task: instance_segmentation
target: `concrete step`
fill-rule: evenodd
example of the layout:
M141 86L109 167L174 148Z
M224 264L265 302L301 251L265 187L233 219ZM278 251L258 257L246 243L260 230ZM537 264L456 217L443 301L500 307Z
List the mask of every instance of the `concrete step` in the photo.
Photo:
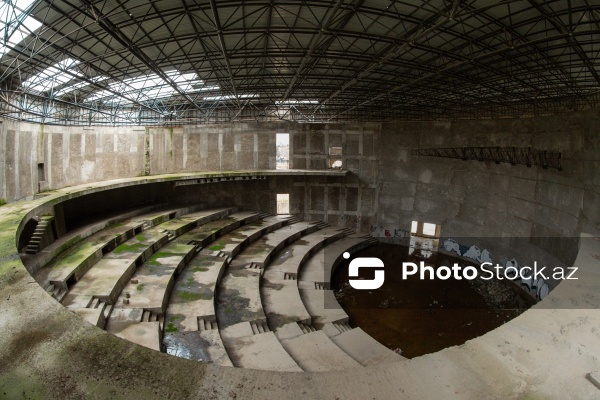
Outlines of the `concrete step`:
M71 310L91 324L96 326L102 329L104 329L106 322L106 317L104 313L104 310L100 309L80 308L76 308Z
M396 362L406 359L378 342L360 328L355 328L347 330L338 335L331 337L332 341L347 354L363 366L370 366Z
M255 334L252 329L249 322L242 322L230 326L220 331L222 339L231 360L235 367L239 367L264 370L290 372L301 372L302 370L294 360L290 356L282 346L278 339L273 332L267 332L260 334Z
M109 235L108 231L132 222L132 219L138 216L152 211L164 205L156 204L155 205L132 209L115 216L88 224L70 231L39 251L35 257L29 257L23 260L30 271L37 271L42 275L45 275L42 271L49 268L50 264L60 257L64 253L83 244L81 243L96 241L92 238L104 235L108 238L115 239L115 234ZM36 280L42 284L46 281L45 276L41 276L39 280L37 272L35 275Z
M146 215L137 219L138 222L143 226L145 230L161 225L169 221L179 217L198 212L202 215L204 206L203 204L195 204L193 205L164 209L160 211ZM165 229L164 227L161 229Z
M155 313L149 310L144 310L143 309L141 322L163 322L164 319L162 315L160 314Z
M298 272L307 260L311 259L311 254L318 248L328 241L334 241L342 238L342 234L338 227L327 227L305 235L297 242L293 242L281 250L267 265L264 271L260 288L262 303L270 325L275 329L279 329L290 321L310 321L311 317L301 298L298 285ZM315 291L314 282L310 282L308 288Z
M131 259L102 259L91 268L71 289L71 293L75 295L87 295L102 299L110 304L115 304L119 294L133 275L136 268L136 258Z
M343 321L336 322L332 322L332 325L341 333L346 332L352 330L352 326L351 328L347 321L341 320Z
M297 274L293 273L286 273L288 272L284 273L284 280L293 280L293 281L297 280Z
M288 353L304 371L315 372L339 370L360 367L360 364L342 350L326 336L323 332L314 330L299 336L282 340L281 344Z
M215 313L215 300L214 296L217 284L225 268L227 260L219 257L197 254L176 277L167 308L166 321L172 324L172 330L178 329L177 332L198 331L198 317L216 323Z
M68 290L66 288L49 283L49 284L46 285L45 290L55 299L59 302L60 302L64 299L67 294Z
M30 239L26 248L26 254L34 255L37 254L44 235L49 225L51 220L45 219L39 219L35 229Z
M218 239L206 246L202 251L203 254L214 255L226 254L234 259L239 252L262 236L279 229L284 226L287 219L285 216L271 216L252 223L244 225L222 236Z
M209 222L179 236L176 240L178 242L188 244L193 244L202 247L206 247L217 238L241 226L258 220L258 213L250 211L246 211L229 215L225 218Z
M250 325L252 330L254 334L260 334L264 333L271 332L267 324L266 320L259 320L255 321L250 321Z
M129 281L123 287L116 304L123 308L141 308L155 314L164 315L166 310L176 276L184 269L188 262L196 255L195 246L175 242L171 242L157 250L148 260L138 267Z
M318 328L329 322L334 322L347 321L348 317L335 298L333 291L329 290L299 289L301 298L315 326Z
M207 316L199 317L197 318L198 324L198 330L201 331L218 330L218 324L217 326L216 316L212 315L213 316Z
M162 327L160 322L155 321L153 322L142 322L126 326L121 330L112 332L114 335L132 342L157 351L162 351Z
M135 234L140 232L141 228L140 224L129 221L111 225L92 234L66 250L57 257L36 275L36 280L45 280L57 284L66 286L68 281L70 286L75 282L79 281L87 272L91 268L102 259L103 254L115 248L126 241L132 238Z
M178 332L180 331L172 332L167 331L164 336L163 343L166 353L171 355L196 361L211 363L221 366L234 367L223 345L218 329L211 330L196 331Z
M314 289L317 290L328 290L330 289L329 284L328 282L314 282Z
M344 228L342 231L345 236L347 236L355 234L355 231L349 228Z
M230 325L243 321L251 321L251 329L256 335L271 331L267 324L260 292L260 280L264 266L269 260L274 252L283 247L288 241L301 236L305 232L316 229L313 224L302 222L290 225L280 225L288 216L269 217L254 225L248 225L246 229L241 228L231 233L233 245L239 244L241 240L252 241L240 253L236 255L223 275L217 291L216 313L221 329L226 328ZM220 243L234 253L236 252L234 246L230 246L226 235ZM255 322L260 319L265 319L263 325ZM269 231L273 226L278 229ZM266 231L266 235L260 235ZM240 304L245 304L241 308Z
M304 334L316 331L316 327L315 329L312 325L299 322L298 321L298 325Z

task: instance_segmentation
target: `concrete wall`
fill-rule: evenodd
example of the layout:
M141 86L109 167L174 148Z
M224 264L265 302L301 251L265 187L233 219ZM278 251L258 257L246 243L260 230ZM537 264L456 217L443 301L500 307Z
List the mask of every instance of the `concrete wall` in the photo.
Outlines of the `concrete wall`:
M291 134L291 167L298 169L328 169L332 160L338 157L329 155L331 147L342 147L341 157L343 168L351 172L350 176L340 182L330 178L318 180L311 179L303 182L295 182L292 190L293 210L303 211L308 220L323 220L333 225L345 226L357 231L368 232L371 225L377 220L379 171L377 159L378 148L380 141L380 124L301 124Z
M31 196L41 190L118 178L154 174L198 171L275 169L275 133L290 133L291 169L321 169L329 167L329 147L342 147L343 166L353 173L345 179L327 178L270 179L267 192L291 193L291 211L311 220L321 220L377 235L405 235L413 219L442 225L442 237L481 237L502 238L506 247L514 237L535 237L542 248L558 248L566 254L571 254L572 244L547 238L576 237L581 228L587 231L600 230L600 118L596 111L539 118L443 122L422 122L339 124L254 123L167 128L121 127L59 127L4 121L0 125L0 198L13 201ZM563 151L563 172L533 167L413 156L410 151L421 147L480 146L532 146L532 148ZM38 164L44 163L44 176L38 178Z
M379 197L378 232L409 231L412 220L441 224L443 237L476 238L488 237L481 246L498 246L515 249L523 242L522 238L533 238L529 242L556 255L562 262L572 262L575 255L580 229L591 231L600 229L599 174L599 152L600 119L597 113L589 112L540 118L441 122L423 122L383 124L381 154L379 161L381 191ZM563 152L563 171L507 164L414 156L410 152L421 147L515 146Z
M199 127L170 128L118 127L74 127L46 126L3 120L0 126L0 175L2 182L0 189L0 197L10 202L29 197L41 191L91 182L127 177L180 172L255 169L271 169L275 167L275 126L263 123L259 128L256 124L218 125ZM42 177L38 177L38 164L44 164L44 173Z

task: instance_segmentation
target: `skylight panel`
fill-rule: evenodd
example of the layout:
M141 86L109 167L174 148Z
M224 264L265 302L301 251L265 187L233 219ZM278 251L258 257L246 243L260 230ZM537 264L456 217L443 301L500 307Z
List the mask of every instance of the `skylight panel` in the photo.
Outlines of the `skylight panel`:
M186 90L186 92L191 93L207 91L215 91L220 90L220 86L216 85L214 86L209 86L195 87L191 87L190 90Z
M280 101L276 101L275 104L280 105L291 105L310 104L319 104L319 100L297 100L289 99L291 100Z
M82 88L90 85L91 83L87 81L77 83L73 85L65 87L54 94L57 96L62 96L69 93ZM108 77L104 76L98 76L90 79L91 82L98 83L108 79Z
M204 97L205 102L206 101L223 101L235 99L244 99L253 98L257 98L260 96L257 94L241 94L236 97L235 95L228 95L214 96L210 96Z
M55 87L69 82L74 79L75 76L83 76L79 71L68 71L70 70L80 62L80 61L69 58L58 63L31 77L22 83L22 87L30 91L43 92L51 90Z
M4 35L10 35L5 43L0 43L0 57L4 54L21 42L33 32L42 26L42 23L30 16L26 16L19 24L19 19L26 13L35 0L17 0L14 7L4 1L0 2L0 31L5 30L8 32L3 32ZM11 26L17 25L15 31L10 34Z
M149 74L113 83L109 85L110 90L101 90L92 94L86 98L87 101L102 101L106 103L113 103L118 97L111 92L117 92L128 98L134 99L139 102L147 102L170 97L176 94L176 90L171 86L162 78L156 74ZM203 86L204 82L198 78L196 73L186 73L182 74L176 70L164 72L177 86L180 92L189 93L200 91L220 89L218 86Z

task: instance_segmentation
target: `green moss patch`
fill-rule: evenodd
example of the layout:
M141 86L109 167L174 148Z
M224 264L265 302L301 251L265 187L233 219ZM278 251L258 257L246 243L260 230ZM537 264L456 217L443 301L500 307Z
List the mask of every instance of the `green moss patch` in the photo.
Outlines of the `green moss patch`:
M155 253L154 253L146 263L146 264L155 266L159 266L162 264L157 260L160 258L164 258L173 256L177 254L175 254L168 252L163 252L159 251Z
M173 332L177 332L178 330L178 328L173 325L175 324L171 323L168 323L165 329L165 332L169 332L167 333Z
M119 246L114 250L113 249L113 253L118 254L125 252L136 253L140 252L146 248L147 246L141 243L137 243L129 245L124 243Z
M207 300L211 299L207 296L201 293L197 293L185 291L178 291L176 295L180 298L187 301L203 300Z

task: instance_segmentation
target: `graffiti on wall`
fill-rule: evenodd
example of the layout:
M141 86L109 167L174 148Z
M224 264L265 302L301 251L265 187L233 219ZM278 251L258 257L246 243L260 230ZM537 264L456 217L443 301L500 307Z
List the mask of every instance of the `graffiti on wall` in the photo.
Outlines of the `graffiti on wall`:
M530 293L535 294L536 297L541 300L550 292L550 288L543 278L535 279L531 276L521 279L521 270L524 266L520 266L514 257L510 260L505 261L504 266L505 270L514 269L509 276L514 276L513 282L525 286ZM487 263L493 264L491 253L486 249L481 250L480 248L474 245L469 247L461 244L455 240L448 238L443 243L443 247L447 252L457 254L457 255L474 261L480 264Z
M408 231L398 228L385 227L378 225L371 225L370 231L372 236L380 238L403 238L411 236Z
M470 247L462 245L456 241L452 239L446 239L443 244L444 249L448 252L453 252L462 257L468 258L481 264L485 262L492 263L492 257L490 252L486 249L482 250L478 247L474 245L470 246Z
M520 282L523 286L527 287L530 292L535 292L536 298L543 299L550 291L549 285L545 281L543 278L536 279L532 276L523 279L519 278L521 271L524 266L520 266L515 258L506 261L504 265L505 269L514 268L515 272L515 278L513 281Z

